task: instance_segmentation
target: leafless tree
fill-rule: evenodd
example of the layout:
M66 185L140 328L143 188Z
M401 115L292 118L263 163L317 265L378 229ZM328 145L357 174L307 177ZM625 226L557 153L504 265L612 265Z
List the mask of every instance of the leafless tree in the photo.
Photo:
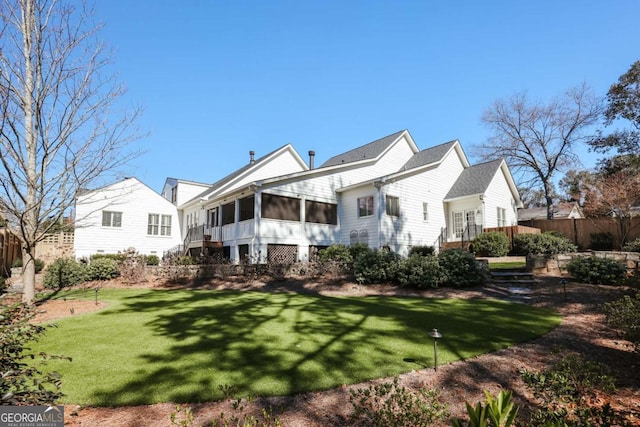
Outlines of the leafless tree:
M22 243L24 288L23 301L31 304L35 295L35 248L51 226L70 209L79 190L98 184L100 180L115 172L137 154L130 144L136 137L135 120L141 110L119 111L118 103L125 91L109 71L111 54L97 39L100 26L94 24L92 11L84 4L65 0L0 0L0 215L6 219L10 229Z
M483 113L482 120L493 132L491 137L485 143L474 147L474 153L484 159L504 158L512 169L520 188L534 188L543 190L546 202L548 219L552 217L553 194L553 180L556 173L569 168L574 168L581 163L575 153L576 145L588 141L590 127L597 122L602 110L601 102L585 84L569 90L546 105L540 102L531 102L524 93L516 94L507 100L499 100Z

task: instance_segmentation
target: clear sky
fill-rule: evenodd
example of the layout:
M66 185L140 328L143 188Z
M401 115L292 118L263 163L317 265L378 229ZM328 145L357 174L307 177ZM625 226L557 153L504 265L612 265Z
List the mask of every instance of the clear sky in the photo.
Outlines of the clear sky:
M310 149L316 152L316 166L332 156L407 128L421 150L457 138L469 157L472 145L485 141L490 131L479 121L483 111L496 100L525 90L531 98L545 100L585 81L601 96L640 56L640 0L435 1L263 0L98 0L95 18L106 25L100 36L115 50L114 66L128 90L124 102L145 108L139 126L150 134L138 143L147 152L133 163L130 172L158 192L168 177L211 183L249 162L250 149L259 157L290 142L305 160ZM585 167L593 166L596 156L583 152Z

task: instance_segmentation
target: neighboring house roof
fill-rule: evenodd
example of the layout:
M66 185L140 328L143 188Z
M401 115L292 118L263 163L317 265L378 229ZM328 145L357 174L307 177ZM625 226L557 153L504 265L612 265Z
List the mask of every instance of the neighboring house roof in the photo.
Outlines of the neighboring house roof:
M445 197L445 200L449 200L472 195L480 194L484 194L496 173L503 163L502 159L495 160L475 165L464 169Z
M165 181L165 185L167 185L174 186L179 183L184 183L203 186L209 186L210 184L195 181L182 179L177 178L167 177Z
M323 163L320 167L321 168L339 165L363 160L374 159L381 155L386 150L404 133L408 131L402 130L367 144L338 155L332 157Z
M553 219L561 219L586 218L581 208L577 202L564 202L552 206L552 211ZM543 207L536 207L525 209L518 209L518 220L523 221L539 219L547 219L547 206Z

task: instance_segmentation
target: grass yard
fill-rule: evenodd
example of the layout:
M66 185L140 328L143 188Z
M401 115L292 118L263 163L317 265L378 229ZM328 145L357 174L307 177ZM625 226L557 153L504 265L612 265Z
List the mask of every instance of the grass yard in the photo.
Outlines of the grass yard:
M510 261L506 262L497 262L491 263L490 261L488 265L490 270L502 270L517 269L521 269L526 267L526 262L522 261Z
M100 291L100 300L110 302L110 306L102 311L59 320L56 328L50 328L32 350L73 357L73 362L53 360L47 362L47 369L61 372L66 403L96 406L114 406L176 402L200 402L224 398L219 386L234 386L239 394L257 396L288 395L311 390L325 389L433 366L433 342L428 333L437 327L443 335L438 346L439 364L471 357L533 339L558 325L561 319L556 313L522 304L482 299L433 299L386 297L332 297L283 293L177 290L105 289ZM94 291L60 293L57 298L93 299Z

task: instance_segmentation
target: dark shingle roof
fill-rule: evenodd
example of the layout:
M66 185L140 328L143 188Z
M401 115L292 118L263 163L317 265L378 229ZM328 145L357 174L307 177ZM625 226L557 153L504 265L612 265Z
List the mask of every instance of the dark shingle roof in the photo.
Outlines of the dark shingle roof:
M405 131L403 130L354 149L332 157L323 163L320 167L326 167L339 165L358 161L368 159L372 159L378 157L391 144L397 140L400 135Z
M456 142L455 140L432 147L421 151L415 154L405 163L401 169L402 171L411 169L436 162L442 159L444 156Z
M503 160L499 159L469 167L462 171L462 172L447 194L445 200L477 194L481 194L485 192L500 166Z

